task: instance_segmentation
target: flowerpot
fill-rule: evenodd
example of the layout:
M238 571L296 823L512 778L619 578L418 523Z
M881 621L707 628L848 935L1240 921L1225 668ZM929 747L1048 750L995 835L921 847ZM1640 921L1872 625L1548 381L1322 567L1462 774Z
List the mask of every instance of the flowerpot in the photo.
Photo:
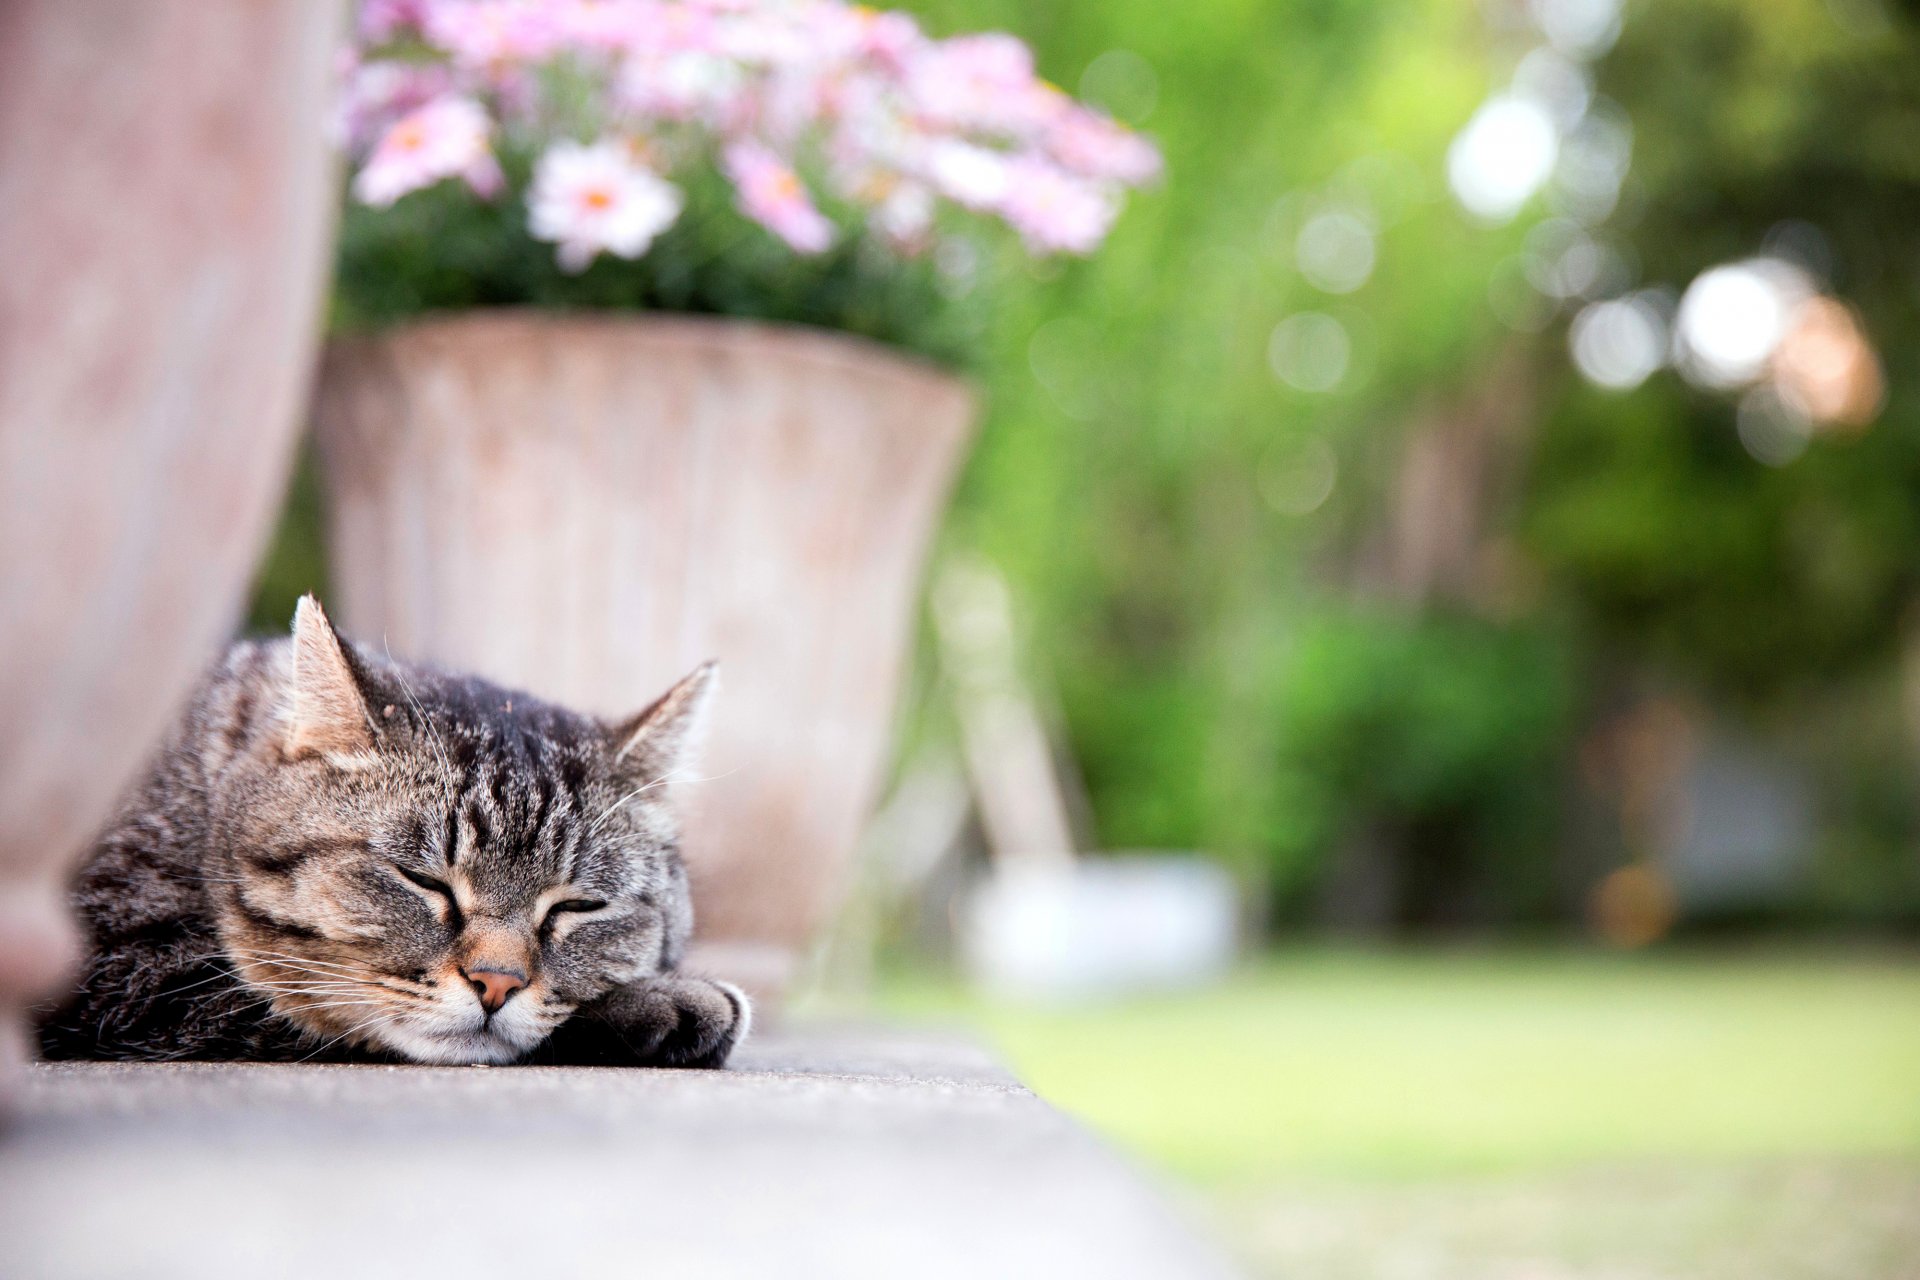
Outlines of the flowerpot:
M315 423L329 507L333 602L347 632L405 655L468 670L603 716L631 714L703 659L718 658L723 679L700 775L677 787L688 814L684 850L695 889L696 963L776 997L831 909L885 766L896 692L911 636L920 568L973 422L973 398L963 381L866 342L830 333L709 318L493 311L424 320L381 335L334 341L323 363Z
M0 243L10 247L0 281L0 619L0 1039L16 1059L25 1043L21 1008L56 984L73 947L61 893L67 871L148 755L235 615L284 481L313 351L334 196L326 125L340 6L312 0L12 0L0 6Z

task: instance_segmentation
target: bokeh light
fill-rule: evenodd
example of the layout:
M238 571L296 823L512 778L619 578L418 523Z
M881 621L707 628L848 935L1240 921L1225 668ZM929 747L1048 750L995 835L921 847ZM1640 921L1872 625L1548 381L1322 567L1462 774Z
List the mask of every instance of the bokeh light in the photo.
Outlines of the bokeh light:
M1302 226L1295 242L1295 260L1303 276L1318 289L1331 294L1347 294L1359 289L1372 275L1376 259L1375 232L1370 218L1351 208L1332 208L1313 214Z
M1570 59L1551 47L1540 47L1527 53L1517 65L1512 78L1512 90L1518 96L1538 103L1548 110L1558 128L1568 130L1577 125L1586 114L1593 95L1593 83L1590 71L1583 65Z
M1811 293L1809 282L1800 268L1779 259L1759 258L1712 268L1696 278L1683 294L1675 324L1678 364L1691 380L1704 386L1727 390L1753 382L1763 374L1771 357L1791 326L1797 308Z
M1495 315L1512 330L1524 333L1538 333L1547 327L1557 313L1555 302L1545 296L1529 278L1532 260L1516 255L1497 262L1490 275L1487 292L1488 304Z
M1592 61L1612 48L1620 33L1622 17L1622 0L1529 0L1528 9L1534 23L1555 48L1570 57Z
M1567 131L1561 141L1559 157L1553 180L1554 204L1569 214L1591 223L1607 219L1617 207L1631 163L1633 139L1631 122L1617 105L1603 99L1594 103L1590 111Z
M1611 945L1623 948L1636 948L1651 944L1669 933L1678 917L1676 897L1668 878L1654 867L1636 864L1617 869L1602 879L1593 891L1590 908L1593 925L1600 937Z
M1323 439L1313 438L1302 442L1289 440L1274 444L1262 460L1256 478L1259 493L1269 508L1281 514L1295 516L1309 514L1323 506L1334 491L1338 474L1338 463L1334 451Z
M1552 176L1559 151L1559 139L1552 115L1539 101L1516 95L1500 95L1485 102L1456 137L1448 153L1449 185L1463 207L1479 218L1496 223L1510 221Z
M1107 50L1093 59L1082 73L1078 87L1082 97L1104 108L1116 117L1134 125L1146 123L1158 101L1159 83L1153 67L1140 55L1128 49L1116 48Z
M1592 304L1581 311L1570 328L1570 349L1577 368L1590 382L1612 390L1629 390L1640 385L1665 363L1668 341L1666 318L1653 296L1644 293Z
M1752 388L1741 398L1736 413L1736 428L1741 444L1754 459L1768 466L1779 467L1793 462L1805 453L1812 433L1812 424L1798 409L1787 401L1770 384Z
M1288 317L1277 324L1271 334L1268 350L1269 367L1277 378L1298 390L1310 392L1326 392L1338 387L1347 374L1354 347L1346 327L1336 317L1320 312L1303 312Z
M1526 273L1531 283L1544 295L1560 300L1616 296L1633 282L1633 269L1617 249L1596 239L1582 224L1572 219L1558 218L1545 220L1530 231L1525 243Z
M1773 356L1773 375L1781 397L1816 422L1851 428L1863 427L1877 417L1885 397L1884 377L1877 357L1854 312L1843 303L1829 297L1815 297L1801 306Z

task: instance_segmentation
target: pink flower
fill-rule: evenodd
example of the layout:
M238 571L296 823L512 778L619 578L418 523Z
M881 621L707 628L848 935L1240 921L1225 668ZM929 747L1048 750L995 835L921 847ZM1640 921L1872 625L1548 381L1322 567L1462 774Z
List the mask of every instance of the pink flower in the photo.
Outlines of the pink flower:
M833 237L833 226L813 205L803 184L793 170L764 146L753 142L736 142L725 149L722 165L736 189L739 206L747 216L762 224L796 250L803 253L817 253L828 247Z
M856 51L861 56L872 59L894 73L903 72L913 55L928 42L913 18L903 14L856 7L849 11L858 23Z
M941 128L982 130L1017 136L1029 132L1044 119L1050 107L1049 88L1034 77L1031 53L1020 40L1002 33L953 38L924 46L910 61L906 71L907 97L916 113L928 123Z
M351 154L365 157L352 189L360 200L380 206L453 175L485 195L506 185L493 147L545 152L528 197L536 235L557 243L562 264L579 270L602 251L635 257L679 214L681 194L658 174L717 153L742 211L801 253L821 252L837 234L795 172L805 161L878 237L909 253L932 245L939 207L955 204L1010 224L1033 253L1088 252L1107 234L1123 191L1158 175L1160 156L1149 142L1037 78L1027 45L1004 33L931 40L912 17L837 0L362 0L354 60L344 70L338 130ZM560 137L601 134L647 139L645 162L619 143L547 145Z
M800 21L811 16L804 11L765 4L723 16L715 25L712 38L715 51L744 65L765 67L787 65L807 60L814 53L814 39L820 28Z
M542 60L557 50L561 36L551 7L536 0L440 0L426 14L425 31L428 38L451 55L456 64L473 69L492 70Z
M1100 245L1118 213L1118 199L1108 188L1071 176L1045 160L1024 156L1010 163L1008 187L999 212L1020 234L1029 251L1036 254L1063 252L1085 255Z
M629 147L605 138L589 146L569 140L557 141L540 157L530 193L530 232L538 239L557 242L560 266L573 273L584 269L601 251L630 259L642 256L655 237L678 217L684 201L680 190L638 163Z
M361 0L357 16L356 30L362 42L375 45L386 43L404 32L418 31L424 22L433 0Z
M560 43L607 51L615 51L631 47L640 38L647 25L656 20L657 5L645 0L557 0L551 6L554 33Z
M718 47L717 16L706 6L660 0L643 0L641 14L627 46L637 54L656 57L684 51L715 53Z
M383 59L344 66L335 124L336 139L349 150L359 151L371 146L396 120L449 93L452 80L445 66Z
M496 193L502 179L489 147L490 122L484 109L470 98L447 95L407 113L386 130L352 183L355 197L369 205L384 208L409 193L449 177L462 176L483 196Z
M1070 101L1051 121L1045 136L1046 149L1062 166L1082 176L1113 181L1134 187L1157 178L1162 163L1158 152L1151 143L1111 119Z

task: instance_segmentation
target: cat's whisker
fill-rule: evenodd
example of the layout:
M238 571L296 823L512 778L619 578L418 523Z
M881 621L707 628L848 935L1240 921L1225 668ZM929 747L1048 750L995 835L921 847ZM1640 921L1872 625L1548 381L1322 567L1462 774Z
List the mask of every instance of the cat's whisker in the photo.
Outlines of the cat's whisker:
M249 985L258 986L291 985L324 985L362 987L373 985L352 977L327 973L296 973L277 972L249 974L245 979Z
M299 1007L302 1012L314 1012L331 1009L348 1008L387 1008L387 1002L367 999L325 999L304 1001Z
M292 982L324 982L357 985L374 985L358 975L316 970L303 970L281 963L271 965L255 963L256 972L246 975L246 980L255 985Z
M382 1000L310 1000L300 1006L301 1013L318 1013L323 1009L384 1009L387 1003Z
M245 981L231 970L222 969L208 977L180 987L168 988L168 994L176 996L206 986L224 979L237 982Z
M357 969L362 966L348 965L306 956L299 956L292 953L259 949L235 948L233 953L284 961L300 965L346 969L350 968Z
M310 979L249 979L248 986L282 992L313 992L320 993L335 992L368 993L382 991L404 1000L425 1001L432 998L424 994L390 986L378 982L362 980L338 980L325 975Z
M247 985L266 988L297 989L372 990L381 989L407 995L415 994L366 978L322 972L296 973L291 975L281 974L249 976L244 979Z
M326 982L357 985L376 985L362 975L321 970L305 970L280 962L269 964L254 962L260 972L248 975L247 980L257 985L274 982Z
M584 839L596 834L604 822L627 803L638 796L657 787L673 782L694 783L718 780L729 776L738 770L731 770L723 774L697 778L676 776L684 772L684 768L676 768L622 796L607 807L589 826Z
M432 983L416 983L398 976L371 970L363 966L352 966L312 960L280 952L245 951L236 948L235 955L253 959L264 965L274 965L308 972L314 976L337 976L347 979L385 986L390 990L411 992L410 988L432 988ZM333 975L328 975L327 970L335 971Z
M396 1019L389 1015L377 1015L353 1026L324 1042L310 1053L299 1060L303 1062L330 1048L334 1045L359 1032L377 1026L390 1024Z

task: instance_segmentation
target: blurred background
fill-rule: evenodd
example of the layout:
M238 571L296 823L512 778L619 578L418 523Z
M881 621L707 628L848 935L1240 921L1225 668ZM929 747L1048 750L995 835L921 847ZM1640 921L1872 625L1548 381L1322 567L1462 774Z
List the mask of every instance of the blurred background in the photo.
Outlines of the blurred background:
M1042 75L1154 137L1166 167L1090 261L952 254L942 288L971 316L987 418L941 541L893 778L842 921L814 963L803 1010L968 1023L994 1037L1028 1081L1176 1183L1258 1271L1309 1276L1912 1276L1920 1274L1920 514L1920 6L1905 0L1204 0L1052 4L935 0L907 5L933 33L1004 29L1031 43ZM255 622L277 629L324 569L319 495L303 469L256 591Z

